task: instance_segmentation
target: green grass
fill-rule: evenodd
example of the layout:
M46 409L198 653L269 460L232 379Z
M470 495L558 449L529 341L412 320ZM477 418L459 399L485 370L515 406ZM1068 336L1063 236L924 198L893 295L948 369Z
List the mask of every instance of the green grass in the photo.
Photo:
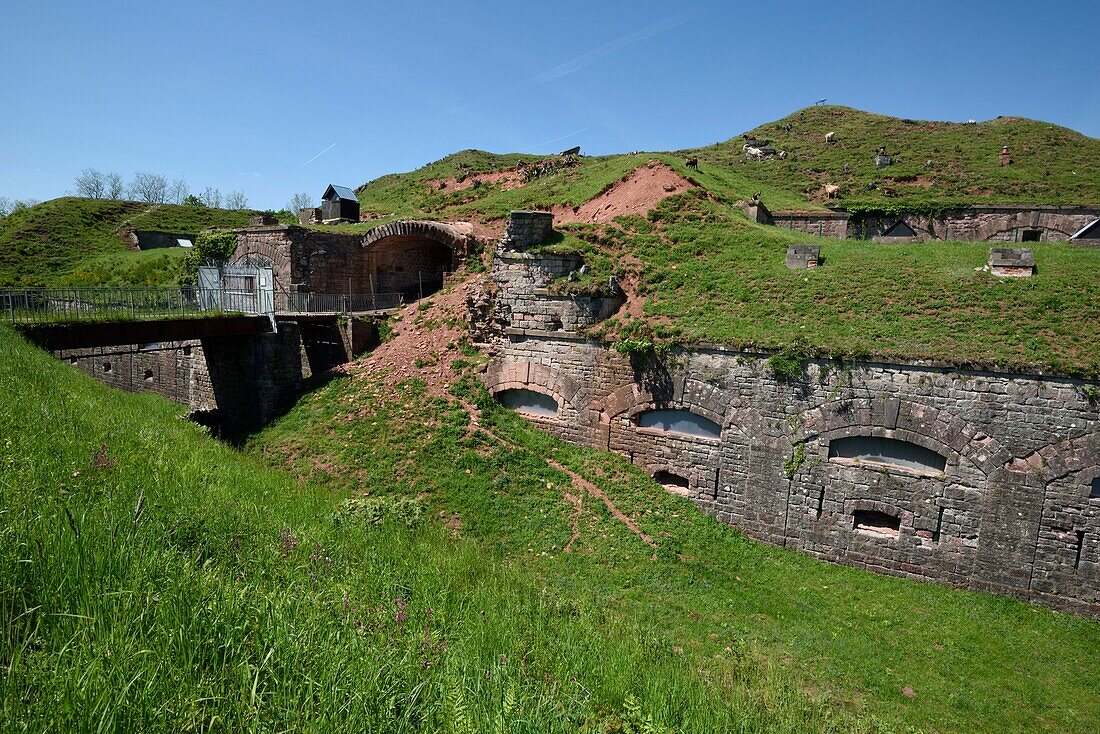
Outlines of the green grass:
M603 591L552 587L496 550L496 544L452 536L420 500L343 503L352 490L294 478L213 440L198 426L180 419L181 409L156 396L117 393L45 356L0 327L0 728L4 731L637 731L882 731L871 719L855 717L801 691L782 670L740 645L716 659L707 677L695 673L695 657L678 654L665 631L643 619L606 606ZM462 434L459 413L434 405L451 443ZM557 512L547 497L515 497L516 510ZM400 479L391 472L370 488L391 498ZM450 483L465 476L457 463L444 478ZM528 455L508 470L538 467Z
M335 382L309 396L281 420L252 439L250 449L276 466L289 465L306 483L376 497L420 497L442 516L461 519L461 534L492 555L501 566L521 572L553 599L593 599L606 617L631 621L652 644L675 653L695 677L728 693L731 704L740 705L742 686L755 687L758 673L744 674L745 663L791 677L818 702L830 705L827 719L793 725L812 730L829 723L841 729L914 730L943 732L1090 731L1100 713L1099 659L1093 654L1100 641L1100 625L1003 598L879 576L818 561L798 553L761 545L699 513L689 502L669 495L623 458L566 444L538 431L494 402L470 380L454 390L482 407L481 425L509 441L503 445L482 431L466 432L466 415L458 406L427 398L418 383L404 383L395 395L364 378ZM564 553L574 511L562 491L575 492L568 477L546 464L549 457L592 480L659 545L654 553L591 497L586 498L572 553ZM684 731L695 730L695 722L678 722ZM772 721L767 726L782 729L792 724ZM905 686L913 687L916 698L903 696Z
M839 106L808 107L787 117L755 128L750 134L772 140L776 148L789 151L787 160L746 161L741 137L693 151L703 163L738 171L743 175L803 197L819 196L825 182L842 186L838 205L874 208L935 208L949 203L1100 204L1100 140L1049 123L1021 118L1004 117L973 125L900 119ZM896 162L882 170L874 168L874 153L884 144ZM1007 144L1014 164L1002 168L998 153ZM836 143L826 144L823 140L828 131L837 133ZM764 202L773 209L786 207L763 196ZM866 184L875 183L877 188L868 192Z
M427 397L415 381L389 392L368 380L340 378L313 392L279 422L251 439L245 456L213 440L158 396L117 393L60 364L0 328L0 728L6 731L288 730L341 731L938 731L1090 731L1100 713L1100 625L1013 601L873 575L757 544L672 497L619 457L565 445L497 406L468 379L455 389L483 406L482 423L510 443L502 445L481 431L467 433L467 416L457 404ZM573 553L563 553L574 508L562 495L570 479L545 463L549 456L592 480L658 542L655 553L588 496Z
M989 244L940 242L881 245L860 241L819 239L749 223L739 212L694 193L668 199L651 212L649 220L625 217L610 225L567 225L575 250L594 266L592 280L604 283L608 272L636 279L635 291L646 299L642 324L615 317L593 330L610 341L637 334L639 326L663 339L687 344L709 342L750 349L794 350L806 355L936 360L951 365L1046 371L1094 377L1100 375L1100 283L1091 275L1100 265L1100 251L1057 243L1033 243L1038 273L1027 279L997 278L982 270L988 259ZM786 248L793 242L819 242L824 266L808 271L789 271L784 265Z
M179 275L175 253L161 251L133 252L128 238L120 235L124 230L147 229L177 232L196 232L207 227L244 227L253 212L224 210L172 205L152 205L135 202L64 197L45 202L18 212L0 221L0 286L97 285L115 284L158 285L175 283Z
M386 175L357 189L364 211L383 217L415 217L499 219L515 208L546 208L557 204L580 205L647 160L657 159L691 177L717 198L728 203L759 192L770 209L822 209L822 187L825 182L842 186L837 204L859 210L897 211L905 208L927 211L968 204L1067 204L1100 205L1100 141L1045 122L1016 118L1002 118L974 125L906 120L835 106L805 108L785 118L760 126L749 133L770 139L789 154L786 160L747 161L742 151L743 140L740 136L706 147L675 152L583 157L578 166L504 192L498 184L460 191L428 185L432 182L459 175L500 170L541 158L533 155L463 151L408 173ZM890 168L874 169L875 151L884 144L896 161ZM1015 163L1007 168L1000 165L999 151L1008 144ZM699 170L688 170L684 165L685 156L698 156ZM827 132L837 133L837 143L823 143Z

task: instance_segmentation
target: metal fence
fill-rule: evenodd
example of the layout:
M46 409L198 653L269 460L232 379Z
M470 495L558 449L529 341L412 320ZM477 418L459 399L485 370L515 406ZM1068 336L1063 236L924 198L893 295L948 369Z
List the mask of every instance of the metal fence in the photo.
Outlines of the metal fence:
M403 299L400 293L347 294L276 293L273 300L270 291L221 288L178 287L173 288L90 288L0 289L0 317L13 323L47 323L109 321L199 317L217 314L272 314L272 312L325 314L363 313L392 309L402 305Z
M257 294L248 292L202 289L187 287L166 288L154 287L130 287L126 288L90 288L0 289L0 317L15 323L44 323L78 321L144 320L162 318L197 317L216 312L239 313L258 313Z
M275 311L282 313L362 313L392 309L401 306L404 301L401 293L355 294L281 293L275 293Z

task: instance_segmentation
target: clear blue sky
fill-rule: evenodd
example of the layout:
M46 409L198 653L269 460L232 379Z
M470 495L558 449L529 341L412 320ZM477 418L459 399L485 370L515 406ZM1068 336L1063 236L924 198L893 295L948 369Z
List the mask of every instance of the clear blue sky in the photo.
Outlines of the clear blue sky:
M580 144L587 154L670 149L713 143L827 97L831 102L902 117L957 120L1013 115L1041 118L1100 137L1100 1L1042 2L893 1L685 2L415 2L126 2L7 2L0 37L0 67L4 72L0 127L0 197L48 199L71 191L73 177L85 166L117 171L127 178L140 169L187 180L192 189L244 190L254 208L280 208L298 190L319 196L327 182L355 186L384 173L408 170L463 148L547 153Z

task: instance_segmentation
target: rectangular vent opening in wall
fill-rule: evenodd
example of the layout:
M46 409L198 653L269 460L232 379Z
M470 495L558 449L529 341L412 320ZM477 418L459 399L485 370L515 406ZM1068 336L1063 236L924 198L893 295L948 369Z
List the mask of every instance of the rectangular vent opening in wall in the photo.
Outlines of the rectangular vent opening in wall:
M900 531L900 517L873 510L858 510L853 513L854 519L854 529L859 532L885 538L897 538Z
M687 478L666 470L659 470L653 474L654 480L663 486L669 492L680 496L691 497L689 481Z
M1091 488L1089 497L1093 499L1100 499L1100 476L1098 476L1092 480L1091 484Z
M906 441L888 438L869 436L852 436L832 440L829 445L829 458L852 462L858 462L931 474L942 474L946 467L946 458L932 450Z
M559 405L553 397L535 391L524 389L508 389L497 394L497 399L505 406L521 413L543 417L557 417L559 409Z

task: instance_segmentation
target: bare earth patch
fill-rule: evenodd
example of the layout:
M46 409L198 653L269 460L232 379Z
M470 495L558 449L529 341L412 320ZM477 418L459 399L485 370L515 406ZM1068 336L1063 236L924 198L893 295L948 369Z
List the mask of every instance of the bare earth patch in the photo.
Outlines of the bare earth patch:
M551 208L557 223L577 222L608 222L619 216L636 215L643 216L664 199L697 186L664 164L652 162L636 169L625 178L610 186L607 190L576 208L560 205Z
M500 184L500 190L505 191L524 186L526 182L522 173L514 168L503 170L469 175L460 182L457 177L430 180L426 183L432 190L455 191L460 191L472 189L477 181L482 185Z

